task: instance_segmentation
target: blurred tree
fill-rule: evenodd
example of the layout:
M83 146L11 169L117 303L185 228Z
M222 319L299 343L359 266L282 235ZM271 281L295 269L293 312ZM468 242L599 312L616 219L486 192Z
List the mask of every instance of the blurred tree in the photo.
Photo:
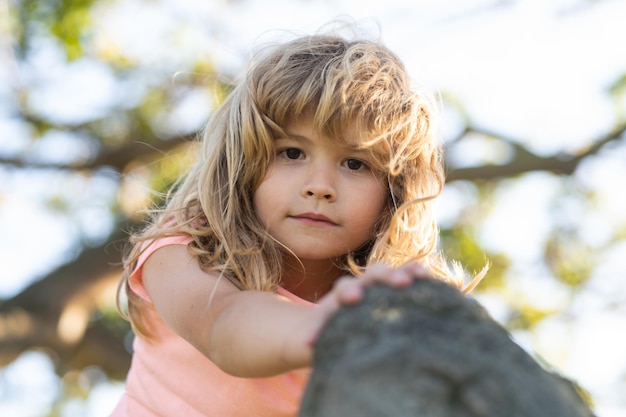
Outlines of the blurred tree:
M3 3L0 51L4 60L1 91L5 100L2 117L26 137L13 153L0 149L0 171L5 175L29 175L40 182L61 172L64 184L102 180L114 181L116 192L104 199L99 216L111 218L106 231L95 237L79 226L74 253L67 261L9 299L0 301L0 366L6 365L28 349L41 349L49 353L61 377L93 365L103 369L110 378L123 379L129 364L129 326L117 316L114 307L114 292L120 272L120 260L126 234L142 221L136 211L159 202L160 195L185 168L201 117L184 118L182 110L197 106L207 114L229 92L230 84L213 67L210 56L196 55L187 60L166 62L132 55L112 41L99 37L95 25L110 3L104 0L26 0ZM570 192L574 174L584 161L599 157L612 146L623 146L625 126L623 114L615 128L601 137L588 139L589 147L572 152L546 156L535 153L519 138L512 138L477 126L469 119L464 119L464 128L447 143L451 150L468 140L496 141L507 148L506 157L497 163L484 162L471 166L456 166L453 160L448 161L448 182L465 183L480 196L457 215L454 224L443 225L442 246L471 270L482 268L485 257L493 261L492 271L482 288L503 288L503 277L510 265L505 254L483 249L476 235L477 226L487 217L496 190L501 181L519 179L534 171L549 172ZM617 225L612 240L601 248L585 245L573 224L562 227L554 223L545 247L546 263L553 275L575 291L590 275L595 265L597 252L626 238L626 224ZM51 85L72 78L78 66L96 71L100 78L87 79L86 83L103 82L112 93L89 109L70 107L72 115L61 110L68 98L54 93ZM510 328L531 327L554 312L520 302L510 316ZM72 203L74 186L56 188L47 199L48 207L71 220L78 210ZM610 90L619 106L624 95L625 75ZM583 201L591 204L593 192L578 184L574 193ZM467 114L451 93L444 96L447 105L462 114ZM168 48L179 33L169 33L162 49ZM48 93L58 106L39 105ZM81 102L83 91L73 90ZM61 156L53 149L63 149Z
M52 355L59 375L96 364L113 378L123 379L129 364L129 350L125 339L130 329L116 314L113 303L124 241L129 230L139 225L138 209L158 203L159 193L165 190L184 169L188 145L193 142L198 125L171 127L163 123L166 114L189 99L202 94L206 103L217 102L230 89L227 84L216 80L209 62L199 59L185 70L202 75L169 84L169 72L137 64L132 57L109 50L97 50L92 32L99 2L91 0L26 1L13 3L3 16L2 37L13 41L3 45L7 83L3 80L8 110L5 121L18 125L20 131L27 132L28 144L15 154L0 153L0 167L7 175L28 172L38 181L46 181L52 173L63 172L63 182L88 181L101 177L113 178L118 188L117 198L102 205L102 214L112 217L111 226L104 237L79 236L74 255L65 264L50 272L12 298L0 301L0 365L8 364L26 350L34 348L44 349ZM72 77L72 68L78 64L107 69L102 78L125 97L107 103L92 114L69 117L36 105L52 72L61 72L61 77ZM48 196L47 207L69 218L77 213L70 200L77 197L61 187ZM37 149L70 149L80 142L85 143L84 152L58 158ZM141 86L136 94L123 91L126 85ZM67 97L56 96L54 100L67 101Z

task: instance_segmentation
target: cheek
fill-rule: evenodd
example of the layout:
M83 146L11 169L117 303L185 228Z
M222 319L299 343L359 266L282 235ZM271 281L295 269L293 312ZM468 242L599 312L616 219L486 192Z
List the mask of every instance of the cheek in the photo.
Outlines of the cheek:
M253 207L256 214L259 219L264 226L267 226L268 219L267 218L268 210L267 206L268 198L266 195L267 189L266 183L262 183L256 190L253 197Z
M274 202L276 201L278 186L274 180L274 173L272 170L268 170L264 178L255 191L253 197L253 207L259 219L263 225L267 227L271 215L274 211Z
M376 202L377 212L380 216L383 212L389 206L392 199L389 187L386 183L378 182L375 192L371 194L376 196Z
M373 230L375 226L383 215L389 208L389 201L390 197L387 189L380 186L378 186L369 193L369 198L363 202L363 207L367 207L363 214L371 221L371 230Z

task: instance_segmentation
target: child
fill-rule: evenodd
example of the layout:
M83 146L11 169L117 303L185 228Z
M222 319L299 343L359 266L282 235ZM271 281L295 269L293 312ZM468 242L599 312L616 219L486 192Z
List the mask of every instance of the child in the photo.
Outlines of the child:
M164 210L154 211L152 222L131 240L135 244L125 262L125 273L120 286L128 297L128 316L137 334L126 393L112 415L137 417L150 416L295 416L307 379L315 338L329 316L343 304L358 303L369 284L380 283L400 288L408 286L414 277L434 276L461 287L464 278L436 252L437 232L431 200L439 194L444 184L440 144L435 132L432 102L413 91L402 61L380 43L363 40L349 40L333 35L304 36L259 54L252 62L247 75L214 114L205 128L195 164L173 191Z

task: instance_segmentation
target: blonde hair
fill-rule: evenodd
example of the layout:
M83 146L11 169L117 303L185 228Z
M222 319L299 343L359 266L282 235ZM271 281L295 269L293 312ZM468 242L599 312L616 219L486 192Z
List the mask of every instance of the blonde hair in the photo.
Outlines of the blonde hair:
M253 58L244 80L238 84L212 116L202 135L197 161L171 194L164 209L153 211L152 220L142 232L131 237L134 246L124 261L125 271L119 287L128 295L128 315L138 331L146 332L141 322L141 310L148 305L128 288L129 276L146 241L169 235L188 235L194 240L187 246L204 270L217 272L241 289L273 291L278 284L285 248L269 236L253 207L253 194L263 179L268 164L274 156L273 140L284 134L282 127L302 116L313 114L314 128L331 139L345 140L343 133L348 126L356 127L362 142L356 145L370 150L379 169L387 173L389 198L372 239L355 253L344 256L341 261L343 268L357 276L363 266L376 262L397 266L412 260L421 262L437 277L461 288L465 278L460 266L450 266L436 249L439 233L433 211L433 199L440 194L444 184L442 146L435 126L436 104L428 95L414 92L408 73L400 59L381 43L367 40L349 40L335 35L314 35L302 37L262 51Z

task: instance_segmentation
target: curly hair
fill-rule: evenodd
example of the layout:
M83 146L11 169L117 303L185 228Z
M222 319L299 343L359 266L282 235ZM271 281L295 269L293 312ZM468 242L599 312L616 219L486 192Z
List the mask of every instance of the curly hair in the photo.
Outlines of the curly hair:
M351 145L370 151L376 167L387 175L388 200L371 240L356 251L342 257L340 267L357 276L364 266L376 262L397 266L412 260L419 261L435 276L461 288L466 278L458 264L448 263L437 249L439 232L433 210L433 199L440 194L444 184L442 146L435 123L437 112L436 102L427 94L416 92L404 65L396 55L379 42L367 40L349 40L337 35L318 35L300 37L286 43L261 50L252 60L246 75L214 113L202 133L196 162L171 193L164 209L152 211L152 219L141 232L131 237L132 249L124 260L125 271L120 284L128 296L128 314L136 329L146 332L141 323L141 311L146 303L127 288L129 276L146 242L163 236L183 234L194 239L187 247L204 270L217 272L241 289L273 291L278 284L285 248L271 237L255 213L253 196L275 154L273 141L284 134L283 127L300 117L313 114L314 129L333 140L359 140ZM358 130L357 139L348 139L342 134L349 125Z

